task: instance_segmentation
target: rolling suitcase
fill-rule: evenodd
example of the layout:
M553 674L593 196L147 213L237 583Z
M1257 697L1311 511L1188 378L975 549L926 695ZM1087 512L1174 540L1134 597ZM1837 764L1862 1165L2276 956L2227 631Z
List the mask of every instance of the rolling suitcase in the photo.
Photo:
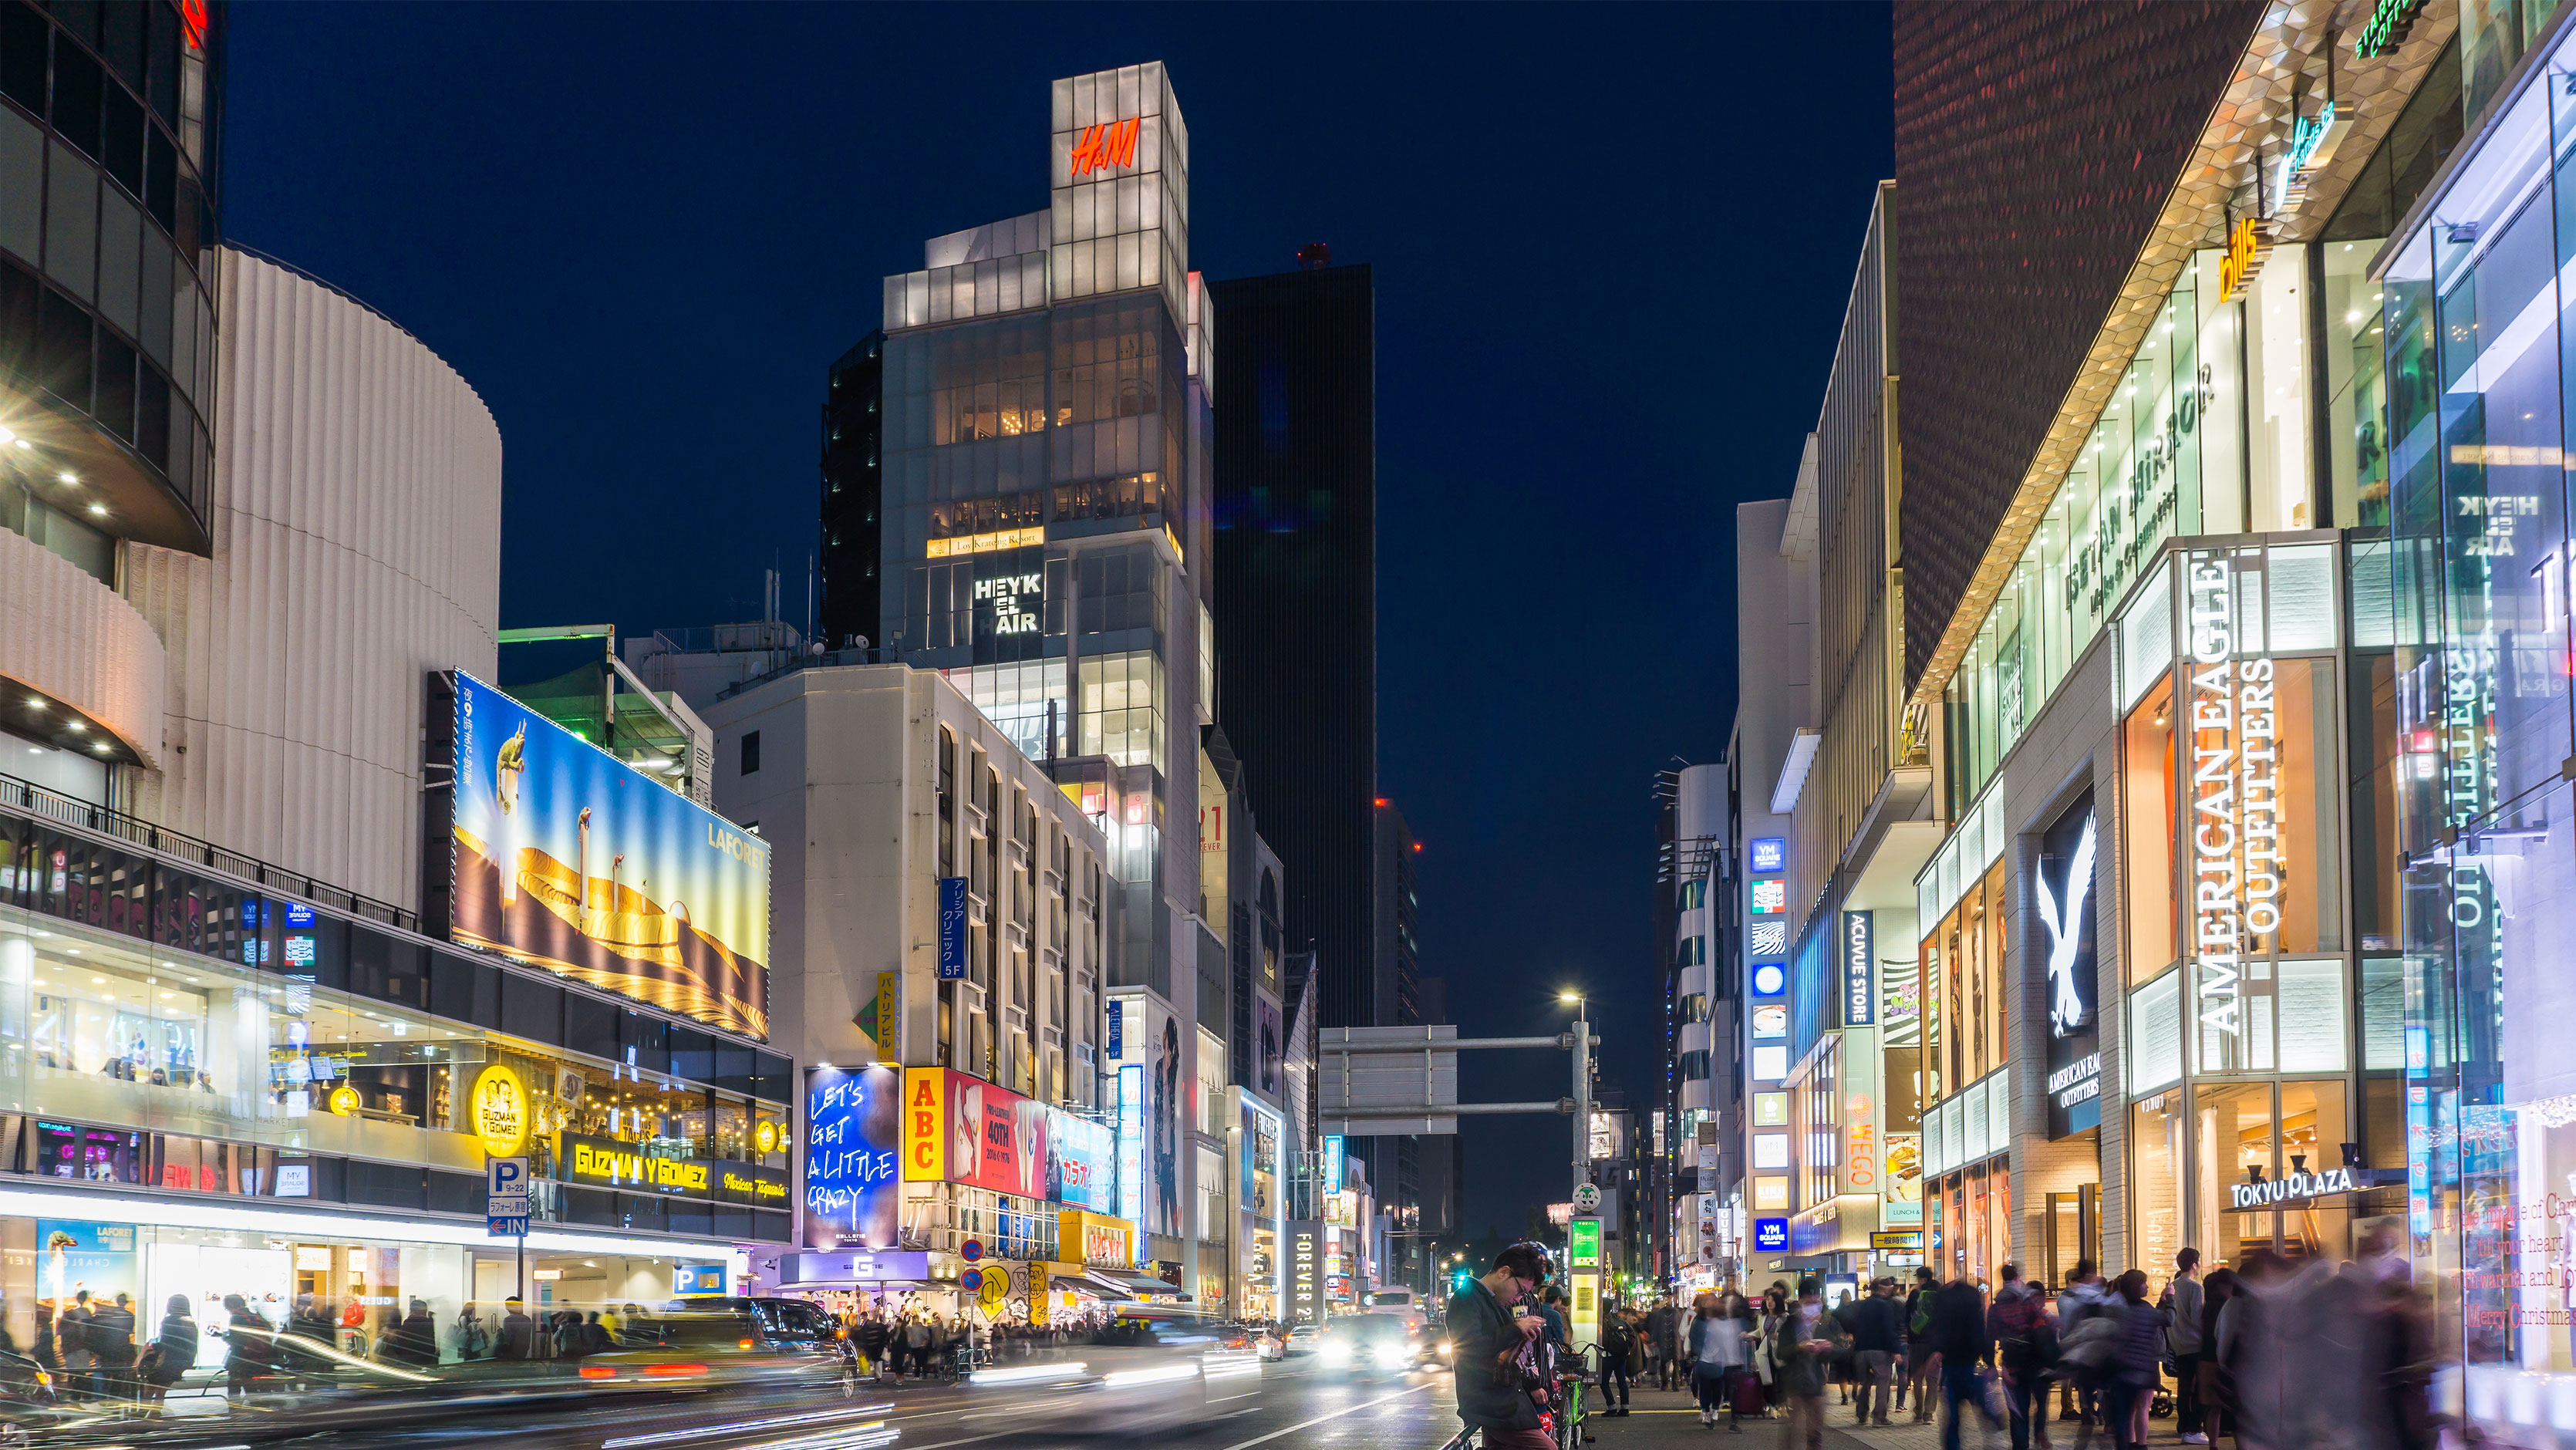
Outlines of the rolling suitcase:
M1749 1371L1738 1370L1733 1373L1730 1394L1731 1405L1738 1418L1759 1418L1768 1406L1765 1387L1757 1375Z

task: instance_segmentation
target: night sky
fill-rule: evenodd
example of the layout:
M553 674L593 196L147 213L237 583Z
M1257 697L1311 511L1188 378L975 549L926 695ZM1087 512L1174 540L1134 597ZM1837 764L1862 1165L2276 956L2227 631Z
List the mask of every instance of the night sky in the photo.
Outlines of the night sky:
M1192 137L1192 266L1215 279L1287 270L1306 241L1375 267L1378 315L1381 780L1421 838L1422 953L1468 1036L1557 1031L1560 985L1590 990L1607 1079L1650 1101L1661 1072L1661 949L1651 934L1655 770L1720 757L1734 708L1733 504L1787 493L1819 404L1874 182L1890 169L1890 18L1879 5L1521 8L547 6L237 4L232 10L224 214L231 237L327 278L409 328L472 383L499 421L507 463L503 626L614 620L623 632L757 617L765 567L786 573L787 615L801 621L815 528L817 422L825 367L879 320L882 275L920 267L924 238L1045 207L1049 80L1148 59L1166 61ZM1468 1120L1467 1228L1517 1230L1531 1205L1565 1197L1571 1133L1560 1117ZM1468 1100L1520 1100L1565 1092L1562 1054L1474 1054L1462 1075Z

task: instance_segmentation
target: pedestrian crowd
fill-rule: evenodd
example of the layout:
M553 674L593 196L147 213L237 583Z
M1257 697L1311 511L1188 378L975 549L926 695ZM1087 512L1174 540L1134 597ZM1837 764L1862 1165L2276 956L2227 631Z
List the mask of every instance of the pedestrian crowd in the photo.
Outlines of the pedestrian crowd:
M2101 1439L2120 1450L2145 1444L2150 1418L2172 1414L2180 1441L2194 1447L2232 1438L2238 1450L2427 1450L2436 1438L2427 1407L2431 1319L2393 1234L2365 1234L2354 1260L2290 1259L2266 1250L2204 1274L2198 1251L2185 1248L2158 1294L2139 1268L2106 1280L2090 1260L2078 1262L2057 1295L2003 1264L1993 1293L1971 1278L1939 1282L1929 1268L1917 1268L1910 1285L1882 1277L1828 1309L1816 1278L1775 1282L1755 1300L1727 1289L1644 1308L1612 1307L1601 1328L1601 1394L1608 1414L1625 1413L1632 1379L1695 1392L1702 1426L1742 1431L1745 1419L1781 1421L1786 1450L1822 1450L1830 1394L1858 1425L1890 1426L1911 1407L1909 1424L1940 1420L1943 1450L1956 1450L1971 1415L2020 1450L2055 1450L2050 1423L2073 1424L2075 1450ZM1468 1414L1467 1356L1459 1362L1461 1416Z

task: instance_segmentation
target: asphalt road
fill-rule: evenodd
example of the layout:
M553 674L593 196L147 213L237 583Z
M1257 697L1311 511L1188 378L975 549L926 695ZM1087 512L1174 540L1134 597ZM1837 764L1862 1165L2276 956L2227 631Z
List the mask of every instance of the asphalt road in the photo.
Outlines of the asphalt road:
M1032 1412L1011 1400L958 1389L898 1390L886 1426L902 1432L891 1450L934 1450L970 1446L983 1450L1039 1450L1043 1447L1141 1445L1160 1450L1300 1450L1304 1447L1347 1447L1351 1450L1435 1450L1460 1429L1447 1372L1373 1375L1328 1372L1308 1358L1268 1365L1207 1407L1213 1417L1196 1424L1075 1434L1026 1424Z

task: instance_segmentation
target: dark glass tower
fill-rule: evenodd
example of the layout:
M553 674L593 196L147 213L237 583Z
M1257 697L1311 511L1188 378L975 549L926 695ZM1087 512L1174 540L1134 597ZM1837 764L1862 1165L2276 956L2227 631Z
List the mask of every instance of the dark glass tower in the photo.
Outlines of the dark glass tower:
M882 529L882 476L881 453L884 333L872 332L830 367L822 419L819 636L829 648L841 648L857 635L882 645L878 575Z
M1369 266L1329 266L1213 284L1218 316L1214 525L1216 638L1221 642L1217 714L1241 759L1264 834L1284 864L1284 925L1291 950L1314 950L1321 1026L1394 1024L1393 963L1374 924L1377 701L1376 697L1373 284Z

